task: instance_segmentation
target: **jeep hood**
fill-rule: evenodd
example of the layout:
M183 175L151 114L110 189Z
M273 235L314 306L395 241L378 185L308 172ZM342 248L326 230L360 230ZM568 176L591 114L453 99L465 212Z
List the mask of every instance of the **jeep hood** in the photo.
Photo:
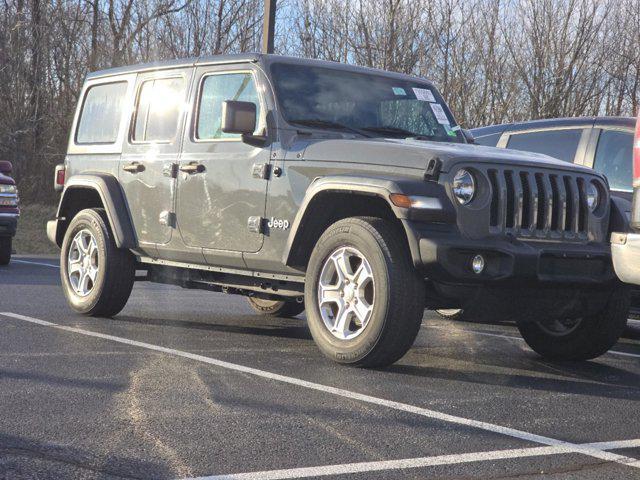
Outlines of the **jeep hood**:
M377 139L330 139L310 140L304 149L303 158L310 161L345 162L409 168L424 171L429 160L436 156L443 162L442 171L447 172L454 165L461 161L473 163L494 163L543 168L550 168L574 171L580 170L594 174L591 169L563 161L541 154L467 144L436 142L416 140Z

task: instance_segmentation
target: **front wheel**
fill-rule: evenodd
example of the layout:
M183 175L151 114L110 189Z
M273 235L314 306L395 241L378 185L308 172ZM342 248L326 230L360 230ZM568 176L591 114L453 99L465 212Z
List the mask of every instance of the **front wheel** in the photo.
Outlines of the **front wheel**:
M302 313L305 310L304 303L295 301L275 300L270 300L253 297L247 297L248 303L253 309L253 310L262 315L277 317L294 317Z
M535 352L548 359L563 360L586 360L595 358L605 353L616 343L626 327L630 304L630 292L628 288L621 286L612 291L604 307L596 314L573 319L557 319L548 321L530 322L518 322L517 326L522 336L527 343Z
M131 293L135 277L135 259L129 250L118 249L113 238L105 211L101 209L86 209L78 213L71 222L65 234L60 257L62 288L69 304L76 312L91 316L111 317L120 312L124 307Z
M0 265L8 265L11 259L12 249L12 237L0 237Z
M379 218L355 217L338 221L327 229L319 239L310 257L305 288L305 303L310 331L317 345L326 356L339 363L365 367L382 367L393 363L402 357L412 345L420 327L425 305L424 282L413 267L406 244L399 229L389 222Z

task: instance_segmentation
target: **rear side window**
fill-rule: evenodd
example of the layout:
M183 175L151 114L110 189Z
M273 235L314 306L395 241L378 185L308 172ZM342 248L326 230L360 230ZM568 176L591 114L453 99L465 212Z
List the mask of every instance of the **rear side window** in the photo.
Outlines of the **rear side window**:
M573 162L582 133L584 129L565 129L561 130L552 130L512 134L509 139L507 148L517 150L534 152L548 155L567 162Z
M179 118L184 103L185 85L184 79L180 77L174 78L156 79L143 82L139 91L136 109L135 121L132 136L132 140L136 142L170 142L174 140L177 134Z
M597 146L594 164L594 169L607 177L611 190L628 191L632 191L632 182L633 134L629 132L610 130L603 130L600 135Z
M205 77L201 87L200 102L198 109L198 118L196 130L196 138L202 140L210 140L239 137L238 135L225 133L221 131L222 103L228 100L235 100L255 103L257 107L257 115L260 119L260 104L252 74L248 73L240 73L218 74Z
M107 84L97 85L89 88L85 96L76 133L76 144L110 144L116 142L124 104L124 99L127 88L127 82L116 82Z

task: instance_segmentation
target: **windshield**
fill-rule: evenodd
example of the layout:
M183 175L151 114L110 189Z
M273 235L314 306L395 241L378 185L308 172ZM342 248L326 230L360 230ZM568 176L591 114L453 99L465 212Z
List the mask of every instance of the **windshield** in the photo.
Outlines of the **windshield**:
M288 123L318 128L338 130L373 137L412 138L448 142L464 142L461 131L439 93L427 83L412 80L396 79L373 73L361 73L332 68L280 63L276 63L271 68L280 110Z

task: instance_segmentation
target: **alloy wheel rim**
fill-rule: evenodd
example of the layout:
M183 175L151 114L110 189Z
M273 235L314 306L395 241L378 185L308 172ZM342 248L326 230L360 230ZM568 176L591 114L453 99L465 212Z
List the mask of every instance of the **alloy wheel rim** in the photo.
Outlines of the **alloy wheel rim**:
M328 331L335 337L341 340L349 340L358 336L366 329L372 315L375 298L375 287L372 268L365 256L354 247L340 247L327 257L322 268L318 285L318 305L323 322Z
M551 336L560 337L567 335L575 331L579 327L582 322L582 317L572 319L555 319L550 321L544 322L537 322L541 329Z
M71 287L76 294L81 297L85 297L90 294L95 285L99 269L98 249L97 242L93 234L88 229L83 229L75 235L71 243L68 255L67 264L67 274Z

